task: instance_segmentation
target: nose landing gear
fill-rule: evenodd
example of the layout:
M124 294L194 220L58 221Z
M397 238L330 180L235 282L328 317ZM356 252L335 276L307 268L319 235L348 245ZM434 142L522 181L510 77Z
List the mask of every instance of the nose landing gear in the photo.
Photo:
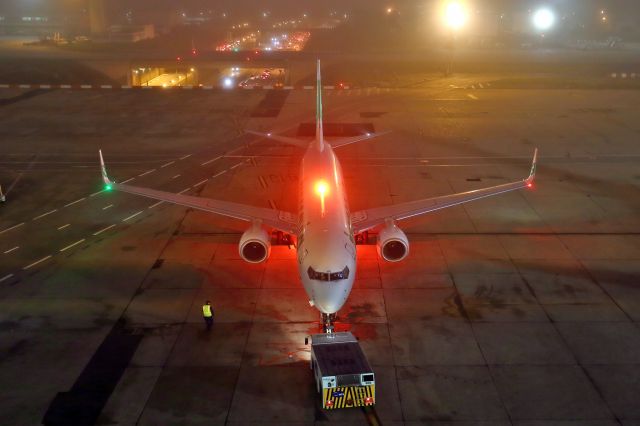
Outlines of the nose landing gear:
M321 319L323 326L323 332L329 334L333 333L334 331L334 322L336 317L335 313L330 314L322 313L321 315Z

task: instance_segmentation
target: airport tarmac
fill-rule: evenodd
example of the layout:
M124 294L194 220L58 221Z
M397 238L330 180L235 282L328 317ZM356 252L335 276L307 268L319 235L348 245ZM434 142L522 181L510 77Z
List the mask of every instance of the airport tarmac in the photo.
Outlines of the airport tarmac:
M356 409L332 412L321 411L308 365L309 353L303 337L319 330L319 313L309 306L297 277L294 249L275 245L266 264L248 265L237 256L237 241L246 224L145 199L101 190L96 151L102 148L110 175L120 182L294 211L297 204L298 151L243 135L243 128L298 134L300 124L313 120L313 91L298 90L277 94L267 91L39 91L0 106L0 182L8 200L0 209L0 416L17 425L52 424L140 424L311 425L315 424L454 425L640 425L640 166L640 90L548 89L501 82L497 76L471 75L444 79L427 75L422 83L405 89L328 90L324 96L326 122L367 125L390 135L339 149L352 210L490 186L527 176L534 147L541 149L535 188L482 200L401 223L412 244L409 259L394 265L380 260L373 245L358 246L357 282L345 308L339 313L338 326L358 336L377 376L375 414ZM208 298L214 307L217 320L211 333L205 332L199 306Z

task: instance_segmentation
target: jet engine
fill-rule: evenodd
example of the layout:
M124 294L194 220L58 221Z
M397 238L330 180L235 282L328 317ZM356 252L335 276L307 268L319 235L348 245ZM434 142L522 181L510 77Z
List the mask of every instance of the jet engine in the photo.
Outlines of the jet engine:
M409 243L406 234L392 222L388 222L379 232L376 245L378 253L384 260L391 262L397 262L403 260L409 253Z
M259 263L267 259L270 253L271 245L271 239L267 231L257 224L256 224L243 233L239 243L239 253L243 260L250 263Z

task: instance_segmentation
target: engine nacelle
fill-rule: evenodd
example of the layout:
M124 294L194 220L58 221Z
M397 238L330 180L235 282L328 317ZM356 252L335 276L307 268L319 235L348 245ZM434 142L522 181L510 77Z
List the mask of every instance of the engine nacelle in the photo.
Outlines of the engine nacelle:
M265 260L269 257L271 246L271 239L267 231L257 224L256 224L243 233L239 243L239 253L242 259L250 263L259 263Z
M406 234L392 222L388 222L379 232L376 245L378 253L384 260L391 262L397 262L406 258L409 253L409 243Z

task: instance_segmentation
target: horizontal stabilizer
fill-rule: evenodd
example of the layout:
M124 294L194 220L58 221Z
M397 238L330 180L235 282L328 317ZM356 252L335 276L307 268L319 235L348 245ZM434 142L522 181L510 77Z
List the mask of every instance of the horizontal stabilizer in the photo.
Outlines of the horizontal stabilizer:
M290 137L283 136L277 135L270 133L263 133L250 130L245 130L246 133L250 134L264 138L276 141L306 149L310 143L303 140L298 139Z
M334 148L340 147L367 140L381 136L390 133L390 131L383 131L385 132L373 133L367 133L353 137L332 139L327 141L330 145Z

